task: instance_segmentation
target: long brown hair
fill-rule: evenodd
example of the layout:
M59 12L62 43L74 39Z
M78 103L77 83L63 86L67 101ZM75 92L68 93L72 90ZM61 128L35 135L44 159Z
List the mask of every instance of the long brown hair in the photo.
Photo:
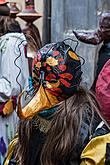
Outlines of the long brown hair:
M11 16L0 16L0 37L5 34L9 32L21 32L21 29L19 24L15 19L10 17Z
M64 161L69 155L72 151L77 143L77 141L79 138L80 134L79 134L83 119L83 115L85 112L85 116L88 112L90 115L90 124L89 133L91 136L92 124L94 118L94 114L95 112L99 115L101 119L103 119L99 112L100 108L98 103L95 97L92 93L92 92L86 90L82 88L79 88L77 92L71 97L64 101L59 105L60 107L52 117L52 119L50 123L50 128L47 134L47 138L45 143L41 152L41 165L58 165L60 161ZM26 155L28 142L27 144L25 136L24 138L26 131L23 131L24 127L26 129L30 129L31 127L30 126L25 124L26 122L25 120L20 127L19 132L20 130L20 136L17 154L17 158L19 158L19 160L20 164L25 165ZM31 138L31 136L28 136L28 138Z
M30 51L34 52L38 53L37 52L42 46L42 44L40 34L38 29L34 24L30 23L29 22L23 30L23 32L27 40L27 47ZM32 75L32 60L33 62L32 58L29 58L28 56L29 70L31 77Z
M31 49L34 51L36 51L41 48L42 44L40 34L38 29L34 24L28 23L24 29L23 30L24 35L25 34L28 44L28 45L30 48Z
M28 147L30 136L32 129L32 120L20 120L19 126L18 129L19 140L18 140L16 145L15 146L14 152L15 154L15 159L18 160L19 164L20 165L24 165L26 160L26 155Z
M92 93L92 92L85 90L81 88L81 89L70 98L64 101L63 102L60 107L59 111L57 111L52 120L49 132L48 131L47 139L43 148L41 156L41 164L44 165L58 165L59 163L60 162L65 160L69 156L73 149L75 145L76 145L80 135L80 129L82 124L83 118L83 114L87 115L88 113L90 116L90 122L89 133L91 137L92 125L94 123L92 123L95 116L94 114L95 112L103 119L99 112L100 108L98 102L97 102L95 97Z

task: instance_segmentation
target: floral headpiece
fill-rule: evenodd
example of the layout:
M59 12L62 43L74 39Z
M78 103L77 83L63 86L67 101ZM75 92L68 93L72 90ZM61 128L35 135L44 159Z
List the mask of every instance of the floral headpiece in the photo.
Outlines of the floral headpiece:
M68 45L63 41L63 42L52 43L46 45L38 51L37 55L33 62L33 73L32 73L34 89L37 91L36 94L30 102L22 111L23 112L19 111L19 116L22 118L30 118L34 116L35 114L44 110L52 107L61 101L71 96L76 92L81 80L81 73L82 75L81 66L81 62L79 57L71 47L72 46Z

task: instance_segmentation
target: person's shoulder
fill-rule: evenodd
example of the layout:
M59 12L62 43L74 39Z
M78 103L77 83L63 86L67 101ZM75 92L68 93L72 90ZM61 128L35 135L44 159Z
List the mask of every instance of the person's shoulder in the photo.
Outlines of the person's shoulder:
M107 163L110 164L110 153L109 155L110 149L110 131L106 126L106 124L102 121L101 121L95 131L93 135L86 146L84 148L81 154L81 165L86 164L88 165L91 161L91 165L93 164L97 164L98 161L99 163L99 164L103 165Z
M21 40L25 40L26 41L25 35L23 33L15 32L11 32L6 34L5 33L4 38L13 38Z
M93 135L92 138L94 138L98 136L106 135L106 134L110 133L110 130L104 122L105 121L101 121L95 130Z
M22 45L26 45L27 43L25 36L23 33L15 32L13 33L9 33L5 34L2 38L4 40L8 40L8 44L9 42L10 44L15 46L15 48L18 44L19 46Z

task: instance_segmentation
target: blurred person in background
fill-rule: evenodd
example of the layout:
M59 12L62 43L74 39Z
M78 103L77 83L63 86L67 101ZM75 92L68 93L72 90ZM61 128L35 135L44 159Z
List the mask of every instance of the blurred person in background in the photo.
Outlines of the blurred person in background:
M10 17L10 11L8 7L7 2L4 0L0 0L0 163L2 164L4 158L6 154L7 148L8 145L11 140L15 134L16 127L17 123L16 109L17 101L17 97L22 90L23 89L28 85L28 75L29 77L28 61L26 57L26 50L27 42L25 37L21 30L19 23L13 18Z
M93 32L77 32L75 29L73 32L78 40L84 43L88 44L97 45L101 44L101 47L98 53L98 58L97 62L96 73L95 78L93 84L91 88L91 90L95 91L95 93L99 102L101 106L101 112L108 122L110 123L110 11L108 10L104 12L103 12L100 18L99 23L98 29Z

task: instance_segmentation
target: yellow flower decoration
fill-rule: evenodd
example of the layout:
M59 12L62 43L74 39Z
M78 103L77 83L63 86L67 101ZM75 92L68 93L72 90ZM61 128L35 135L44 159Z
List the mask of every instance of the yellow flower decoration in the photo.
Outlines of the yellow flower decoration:
M38 62L34 65L38 68L42 67L41 66L41 62Z
M68 53L70 57L78 61L80 60L78 56L74 53L75 52L70 51Z
M46 60L46 63L51 66L55 66L58 65L58 60L56 60L56 59L52 57L48 57Z

